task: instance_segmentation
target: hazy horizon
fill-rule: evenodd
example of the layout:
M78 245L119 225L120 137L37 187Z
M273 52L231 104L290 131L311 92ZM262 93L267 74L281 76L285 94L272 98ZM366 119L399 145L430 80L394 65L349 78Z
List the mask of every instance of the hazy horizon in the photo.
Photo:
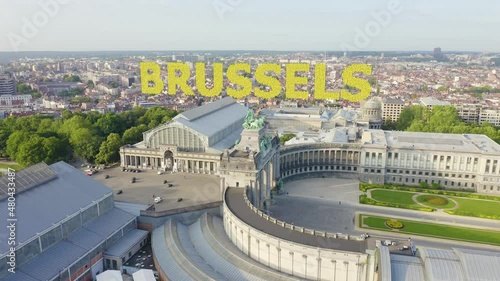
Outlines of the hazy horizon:
M500 37L496 35L500 20L497 15L500 10L500 1L484 0L480 6L477 2L444 0L440 1L424 0L420 1L398 0L355 1L336 3L332 1L322 0L311 3L295 0L268 1L260 0L212 0L208 1L180 0L62 0L17 0L19 1L0 1L0 16L5 24L0 26L0 52L18 51L33 52L100 52L145 51L149 52L238 51L338 52L343 50L374 52L416 52L431 51L436 47L441 47L444 52L500 52ZM364 34L364 39L356 41L360 33ZM52 3L45 6L39 3Z

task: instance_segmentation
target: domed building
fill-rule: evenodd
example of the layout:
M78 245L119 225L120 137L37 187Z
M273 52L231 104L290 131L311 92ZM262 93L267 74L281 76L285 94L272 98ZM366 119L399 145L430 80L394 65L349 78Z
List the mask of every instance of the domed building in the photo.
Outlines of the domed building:
M367 129L381 129L383 123L382 114L382 107L381 103L373 99L367 100L369 101L362 102L361 107L361 115L357 122L359 126L365 127Z

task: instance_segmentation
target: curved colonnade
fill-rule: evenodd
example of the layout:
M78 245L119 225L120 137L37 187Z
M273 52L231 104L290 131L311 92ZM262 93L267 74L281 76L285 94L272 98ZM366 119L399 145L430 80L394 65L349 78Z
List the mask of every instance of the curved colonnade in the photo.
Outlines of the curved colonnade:
M256 261L277 271L310 280L364 281L369 280L368 276L369 268L374 261L369 260L369 256L366 252L367 245L366 241L349 240L327 237L324 232L319 236L282 226L273 221L260 216L245 203L243 188L229 188L225 191L223 208L224 216L224 228L228 237L239 250Z
M297 175L302 175L312 173L324 172L342 174L349 177L353 177L357 178L359 174L359 168L361 161L361 146L357 144L301 144L285 147L280 150L280 175L282 179Z

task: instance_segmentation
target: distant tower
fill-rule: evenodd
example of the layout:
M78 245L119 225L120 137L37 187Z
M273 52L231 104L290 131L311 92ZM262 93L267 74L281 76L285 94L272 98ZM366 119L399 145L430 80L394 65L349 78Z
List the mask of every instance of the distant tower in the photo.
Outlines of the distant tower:
M434 58L441 58L442 56L442 51L440 47L436 47L438 48L434 48L433 54Z
M385 55L382 51L381 55L381 59L384 59Z

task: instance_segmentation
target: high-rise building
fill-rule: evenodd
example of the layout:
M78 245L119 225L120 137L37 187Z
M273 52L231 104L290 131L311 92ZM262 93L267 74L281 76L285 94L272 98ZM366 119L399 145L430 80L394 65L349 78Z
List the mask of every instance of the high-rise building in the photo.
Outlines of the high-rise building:
M457 111L458 116L465 122L472 123L477 123L479 122L479 118L482 110L482 106L478 104L456 104L454 105Z
M405 106L405 104L402 100L398 99L385 98L387 99L382 99L382 118L385 120L397 121L402 111Z
M14 79L12 76L5 74L4 75L0 75L0 95L12 95L16 94L17 90L16 89L16 84Z
M442 56L442 49L439 47L435 48L434 47L433 54L434 58L441 58Z

